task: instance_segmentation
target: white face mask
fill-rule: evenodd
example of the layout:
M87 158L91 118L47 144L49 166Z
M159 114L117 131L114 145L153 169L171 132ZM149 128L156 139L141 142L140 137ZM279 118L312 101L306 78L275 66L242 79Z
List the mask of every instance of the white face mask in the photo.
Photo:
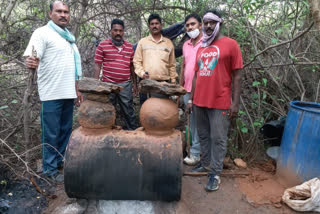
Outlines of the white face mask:
M197 38L200 33L199 29L198 28L192 31L188 32L187 31L188 36L193 39Z

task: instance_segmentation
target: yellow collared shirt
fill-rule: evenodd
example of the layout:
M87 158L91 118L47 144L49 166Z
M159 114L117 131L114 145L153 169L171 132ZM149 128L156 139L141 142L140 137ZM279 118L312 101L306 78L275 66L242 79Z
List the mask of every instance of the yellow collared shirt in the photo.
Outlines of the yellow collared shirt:
M174 47L170 39L161 36L161 38L157 43L151 35L141 39L138 44L134 57L133 61L135 69L135 73L142 78L144 73L148 72L150 79L155 80L164 81L169 80L173 83L175 83L177 78L176 67L176 63L174 51Z

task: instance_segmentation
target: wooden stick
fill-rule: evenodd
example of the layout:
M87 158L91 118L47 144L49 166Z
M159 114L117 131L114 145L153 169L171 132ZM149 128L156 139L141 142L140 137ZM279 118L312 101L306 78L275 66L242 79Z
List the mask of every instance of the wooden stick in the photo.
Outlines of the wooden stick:
M27 151L32 147L31 143L30 134L30 128L29 130L30 122L31 102L31 96L33 92L35 89L34 81L35 77L35 69L30 69L28 77L27 87L25 91L23 100L24 112L24 134L26 151ZM34 48L34 46L32 46L32 56L36 58L37 54ZM28 162L30 161L30 157L29 153L26 153L26 162Z
M249 176L251 173L247 171L223 171L220 176L227 177L234 177ZM184 171L183 176L204 176L208 175L208 172L185 172Z
M31 183L35 186L35 187L38 192L44 196L50 199L54 199L58 197L55 195L51 195L43 191L40 187L36 182L34 178L33 177L32 175L30 178Z

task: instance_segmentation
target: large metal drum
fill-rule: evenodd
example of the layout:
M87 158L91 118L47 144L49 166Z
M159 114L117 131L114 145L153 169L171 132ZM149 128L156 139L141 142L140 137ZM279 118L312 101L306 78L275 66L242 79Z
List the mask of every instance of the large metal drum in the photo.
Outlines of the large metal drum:
M64 173L65 177L65 191L69 197L93 199L116 200L158 200L171 201L180 199L181 191L182 165L182 148L181 133L175 129L172 134L165 136L154 136L145 134L143 131L131 131L99 129L85 129L81 127L73 132L66 152Z

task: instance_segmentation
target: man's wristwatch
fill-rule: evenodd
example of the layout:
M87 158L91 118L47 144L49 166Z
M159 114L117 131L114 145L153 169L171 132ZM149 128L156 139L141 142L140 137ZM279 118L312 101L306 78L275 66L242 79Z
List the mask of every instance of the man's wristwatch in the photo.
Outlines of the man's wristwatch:
M189 101L186 103L191 104L193 103L192 100L187 100Z

